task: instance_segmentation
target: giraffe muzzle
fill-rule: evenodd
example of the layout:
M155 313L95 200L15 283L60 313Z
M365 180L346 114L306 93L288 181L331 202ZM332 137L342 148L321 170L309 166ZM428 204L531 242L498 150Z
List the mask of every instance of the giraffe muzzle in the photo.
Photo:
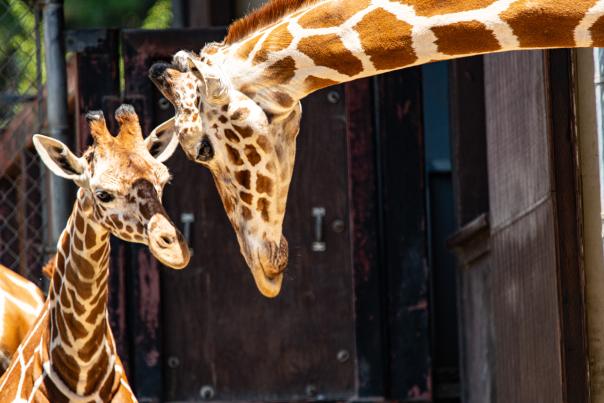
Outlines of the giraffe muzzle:
M147 231L148 231L149 247L153 255L163 264L174 269L182 269L189 263L190 257L190 252L182 234L174 225L171 221L166 218L163 214L158 213L153 215L149 221Z

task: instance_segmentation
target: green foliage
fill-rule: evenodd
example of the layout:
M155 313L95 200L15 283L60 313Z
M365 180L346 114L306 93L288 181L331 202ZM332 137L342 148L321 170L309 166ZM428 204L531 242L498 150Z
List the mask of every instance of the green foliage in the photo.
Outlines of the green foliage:
M147 14L147 10L156 2L152 0L65 0L64 7L66 25L68 29L109 27L118 28L137 28L141 26Z
M143 22L142 28L149 29L162 29L169 28L172 22L173 15L172 14L172 9L171 0L158 0L149 10L147 16Z

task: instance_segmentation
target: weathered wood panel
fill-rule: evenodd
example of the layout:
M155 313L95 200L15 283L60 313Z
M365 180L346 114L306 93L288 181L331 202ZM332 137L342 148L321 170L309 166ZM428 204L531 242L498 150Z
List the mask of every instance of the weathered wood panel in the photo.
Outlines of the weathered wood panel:
M282 293L277 299L269 300L260 295L240 254L233 231L227 220L209 172L185 159L180 151L168 162L175 178L164 196L169 214L177 221L182 213L193 213L192 242L194 253L190 266L182 271L161 270L161 319L164 374L164 399L169 400L199 399L201 390L212 391L214 399L230 401L268 399L344 398L354 395L356 359L348 192L346 119L343 88L339 87L317 93L305 101L302 129L298 142L297 162L307 169L297 169L292 182L284 231L290 245L290 261ZM125 32L127 95L145 100L145 126L158 123L172 114L171 108L163 109L160 94L152 88L146 79L135 81L157 58L168 59L177 49L202 47L204 40L215 40L210 30L199 36L187 35L187 31L154 33ZM324 207L327 213L325 227L327 252L319 253L310 251L313 231L311 209L316 206Z
M427 228L425 207L424 142L422 123L421 68L412 68L377 77L380 114L377 119L379 123L378 135L382 175L381 201L383 218L384 288L387 295L387 316L388 362L387 396L391 398L419 401L432 399L431 358L429 328L429 273L427 263Z
M578 224L580 213L576 199L577 191L572 96L569 65L570 59L562 53L524 52L485 57L485 81L489 185L492 225L492 273L489 281L491 289L494 333L493 346L497 401L584 402L587 398L583 279ZM531 382L522 382L535 374L540 375Z

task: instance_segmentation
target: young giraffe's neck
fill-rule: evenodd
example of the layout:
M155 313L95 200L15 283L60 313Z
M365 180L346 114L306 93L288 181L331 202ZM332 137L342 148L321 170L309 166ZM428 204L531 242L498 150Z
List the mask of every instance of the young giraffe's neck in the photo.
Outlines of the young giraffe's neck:
M439 0L322 0L308 5L283 17L279 21L227 46L204 52L210 63L217 65L234 86L249 94L262 106L273 112L286 111L296 101L316 90L331 85L427 62L457 58L462 56L521 49L604 46L604 0L475 0L469 1Z
M48 296L50 325L48 370L61 392L73 392L85 396L98 392L107 382L114 386L116 353L108 322L106 307L108 294L107 290L109 247L109 232L88 217L92 213L88 211L81 191L60 241L56 266ZM70 391L63 391L61 387L67 387Z

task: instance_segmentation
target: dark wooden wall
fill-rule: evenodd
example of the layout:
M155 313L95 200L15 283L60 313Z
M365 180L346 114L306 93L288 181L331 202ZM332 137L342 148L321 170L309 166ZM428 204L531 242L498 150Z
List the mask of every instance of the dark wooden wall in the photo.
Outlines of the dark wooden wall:
M195 252L189 269L177 272L158 266L144 247L115 241L112 254L111 317L119 347L138 397L146 401L199 400L245 401L256 400L395 399L399 401L432 401L432 387L429 306L430 283L427 262L421 83L421 69L410 69L321 91L305 100L302 129L298 142L297 168L292 182L285 225L292 255L281 296L273 301L261 297L241 256L208 171L186 160L180 150L168 163L175 179L166 190L165 204L175 222L181 222L182 213L194 214L191 243ZM88 31L71 34L68 43L77 54L79 78L78 111L81 117L89 109L103 109L111 125L113 112L120 102L131 102L139 113L145 133L174 113L171 107L146 77L149 66L159 60L167 60L180 48L196 48L225 34L221 27L198 30L132 31ZM320 206L327 210L324 228L328 251L321 253L311 251L313 232L311 209ZM121 46L124 56L124 89L119 89L117 48ZM87 144L86 128L80 124L80 144Z
M516 402L587 402L588 388L583 275L580 226L581 215L573 105L571 56L568 50L546 52L517 52L455 62L451 73L455 82L453 100L474 95L470 104L459 103L455 111L454 135L458 210L458 217L464 226L453 240L460 253L460 306L464 386L464 399L469 402L495 401ZM484 117L468 114L481 99L481 87L484 88ZM488 183L488 200L473 191L472 186L483 187ZM486 148L486 165L479 153Z

